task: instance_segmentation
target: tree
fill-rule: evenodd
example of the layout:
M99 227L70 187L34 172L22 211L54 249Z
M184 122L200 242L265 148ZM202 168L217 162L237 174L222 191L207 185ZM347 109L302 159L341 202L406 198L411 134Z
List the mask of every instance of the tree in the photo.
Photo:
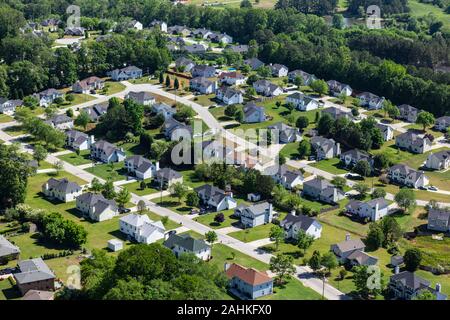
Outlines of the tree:
M332 26L337 29L343 29L345 25L344 20L344 18L342 14L334 14L332 20Z
M250 1L248 0L242 0L240 4L240 8L252 8L252 5Z
M161 160L161 158L166 151L167 151L169 147L168 143L162 140L157 140L152 144L152 148L151 151L157 161Z
M422 259L422 254L420 250L416 248L406 249L403 259L404 258L405 267L408 271L412 272L416 271L419 267Z
M361 176L368 177L371 173L371 168L369 164L366 160L361 160L359 161L358 161L353 169L354 172L361 175Z
M161 72L159 74L159 83L162 84L164 83L164 74L165 73Z
M370 283L370 278L373 272L369 272L368 266L357 266L352 268L353 274L353 280L356 290L361 297L362 298L366 299L374 297L382 292L383 284L384 286L382 272L379 277L375 277L375 281L379 281L379 283L371 283L371 285L367 285Z
M336 268L339 264L336 257L334 253L330 252L326 252L321 258L321 265L327 269L328 273L331 273L331 270Z
M332 131L331 132L333 125L334 127L334 121L330 114L326 113L324 113L319 119L317 126L317 128L319 135L323 135L328 136Z
M232 105L227 106L224 111L224 114L229 117L231 117L231 118L235 116L237 111L238 111L238 109L236 105L232 104Z
M302 159L311 155L311 146L310 142L306 140L305 140L300 141L300 142L297 150L300 158Z
M366 237L366 242L365 240L367 247L371 250L376 250L382 246L385 240L382 228L376 223L374 222L369 225L369 230Z
M142 215L147 209L147 205L146 205L145 201L141 200L139 200L137 204L137 209L138 213Z
M306 232L302 229L300 229L297 234L297 246L301 249L303 250L303 254L306 254L306 250L311 246L314 241L314 237L310 235L306 234Z
M415 296L414 296L412 300L435 300L437 299L436 295L431 292L428 290L423 290L421 291Z
M127 203L131 200L131 195L127 188L122 188L117 194L116 198L115 199L118 204L120 208L124 208Z
M277 252L279 248L279 244L284 240L284 231L282 227L275 225L276 226L272 226L270 230L269 237L275 241L276 250Z
M374 167L380 170L382 170L388 168L391 164L391 162L389 158L386 154L382 153L380 154L375 155L374 160Z
M385 198L386 194L387 194L385 190L386 189L380 188L375 188L372 193L372 199L383 198Z
M389 245L394 243L399 240L402 236L403 233L401 227L397 221L396 219L391 216L386 216L388 217L383 218L380 224L382 230L384 235L384 242L383 246L387 248Z
M206 233L205 236L206 241L211 245L211 249L212 248L215 241L217 241L218 237L217 233L213 231L210 231Z
M180 84L178 78L176 77L174 81L174 89L177 90L180 88Z
M351 110L351 112L354 117L358 117L360 115L359 111L357 107L352 107Z
M171 87L171 80L169 75L167 75L165 81L165 85L168 89L169 88Z
M108 179L105 183L102 188L102 195L107 199L113 200L116 196L116 193L114 189L114 185L112 180L110 179Z
M321 269L322 265L321 264L321 256L319 251L317 250L315 250L312 255L308 262L308 264L313 271L316 272Z
M406 212L410 209L415 206L416 202L416 199L414 191L410 189L402 189L395 195L394 199L398 206L403 209L404 212Z
M356 183L352 188L359 193L359 197L362 199L364 198L369 191L371 189L366 184L362 183Z
M236 112L235 119L236 121L240 123L242 123L244 120L244 113L242 109L240 109Z
M90 121L90 118L87 112L82 110L79 114L74 121L74 124L77 126L83 127L84 130L86 130L88 125Z
M304 78L303 80L302 76L299 75L295 77L294 80L294 84L299 88L304 85Z
M219 224L223 223L225 219L225 218L223 213L217 213L214 218L214 221Z
M309 119L305 116L299 116L296 121L296 127L302 131L307 127L308 127L309 123Z
M336 176L331 180L331 183L338 188L342 190L346 185L347 181L344 177Z
M196 192L189 192L186 197L186 204L189 206L194 207L198 207L200 199L199 198Z
M422 111L417 115L416 124L423 125L423 130L425 133L427 127L434 125L435 121L435 118L433 114L429 112L423 111Z
M95 193L98 193L102 191L103 187L103 186L98 179L99 178L93 178L92 182L91 180L91 185L90 190Z
M180 182L175 182L177 183L173 183L170 187L170 194L178 198L180 204L182 201L182 200L186 195L188 191L188 189L186 185Z
M323 80L315 80L317 81L313 81L310 85L311 89L319 94L319 96L322 96L328 93L328 87L327 83Z
M48 154L47 150L41 145L37 145L34 147L33 154L33 159L37 161L38 163L39 166L40 164L40 162L46 159Z
M294 259L291 255L279 254L270 258L270 271L276 274L276 282L280 285L284 284L287 281L291 279L291 277L295 272Z

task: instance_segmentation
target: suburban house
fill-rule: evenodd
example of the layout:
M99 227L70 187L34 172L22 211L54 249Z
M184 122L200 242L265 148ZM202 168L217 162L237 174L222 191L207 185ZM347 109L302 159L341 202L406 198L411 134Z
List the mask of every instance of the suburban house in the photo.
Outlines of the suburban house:
M166 120L173 117L176 113L177 111L175 107L170 106L163 102L159 103L156 103L152 105L152 111L157 114L162 114L165 120Z
M63 97L63 93L62 93L55 89L51 88L49 89L48 89L33 95L39 102L39 106L43 107L47 107L51 105L55 99Z
M450 126L450 116L443 116L438 118L437 118L435 122L435 128L438 130L442 131L446 131Z
M365 248L365 244L359 239L354 240L350 239L350 235L347 233L345 241L335 244L331 245L331 251L336 255L339 262L342 263L347 263L353 266L361 265L368 266L377 264L378 259L369 255L364 252Z
M379 130L380 130L383 137L384 141L388 141L394 138L394 129L390 126L385 124L379 123L376 124L376 125Z
M74 36L81 37L85 35L85 33L86 29L82 27L66 27L64 33L66 35L70 36Z
M81 151L86 150L90 150L91 146L95 143L95 139L93 135L88 135L79 131L75 130L69 130L65 132L66 138L66 146L74 150L78 150Z
M150 26L158 29L162 32L167 33L168 29L168 26L166 22L157 20L153 20L150 24Z
M198 28L200 29L195 29L191 32L191 36L195 38L207 39L209 35L213 34L213 32L212 31L205 28Z
M329 159L337 157L341 154L340 144L336 142L332 139L325 138L321 136L315 136L310 139L311 146L315 154L317 162L324 159Z
M377 110L382 109L385 99L384 97L380 97L376 95L369 92L364 92L356 96L359 100L361 106L368 108L370 110Z
M301 92L296 92L286 97L286 103L292 103L295 107L297 109L301 111L306 111L313 110L319 108L319 101L311 97L307 96L306 96Z
M285 188L289 190L293 189L298 185L302 184L304 180L303 174L299 171L290 170L286 164L281 165L277 165L274 167L269 167L266 173L272 176L272 178L276 183L281 185Z
M397 164L389 168L387 176L390 182L397 184L414 188L422 187L428 185L430 179L425 175L423 171L418 171L411 168L405 165L401 164Z
M436 296L436 300L446 300L447 296L441 293L441 285L437 282L435 289L430 287L430 282L420 277L413 272L408 271L404 271L400 272L398 267L396 267L395 274L391 276L389 281L388 288L392 295L397 299L407 300L411 300L419 294L425 290L429 291Z
M437 152L433 153L430 153L427 158L425 165L425 167L429 169L440 170L444 170L449 168L450 164L450 150L444 150L442 151Z
M89 117L91 122L97 122L101 116L105 115L107 112L109 105L108 103L104 103L100 104L96 104L90 107L89 107L82 109L82 112L86 112L87 113Z
M69 180L65 178L61 179L50 178L47 182L42 185L42 193L47 197L53 199L57 199L63 202L70 202L75 200L82 192L82 187L77 184L78 183L67 181Z
M170 34L174 34L181 35L185 37L189 36L191 34L191 30L185 26L182 26L177 25L169 27L168 26L167 32Z
M164 123L163 126L162 130L164 135L166 139L173 141L177 141L181 138L185 137L187 135L192 135L192 127L183 123L180 122L173 118L167 118Z
M156 103L156 101L155 97L148 92L142 91L137 92L133 91L130 91L125 97L125 99L130 99L140 104L145 106L152 105Z
M191 60L185 57L179 57L179 58L175 60L175 65L176 69L185 72L191 72L191 70L195 67L195 63Z
M177 258L184 254L193 254L200 259L206 261L211 258L211 247L203 240L195 239L188 234L172 234L164 241L163 245L168 248L174 253Z
M280 222L280 226L284 229L285 233L285 239L298 239L298 233L302 230L308 235L313 237L315 239L321 238L322 226L316 219L305 215L300 214L296 215L294 213L290 213Z
M60 115L56 115L49 119L44 122L48 124L51 126L56 129L64 131L65 130L72 129L74 126L74 120L66 115L67 114L58 114Z
M249 58L251 59L244 60L244 64L249 65L252 70L256 70L262 66L266 65L263 62L257 58Z
M149 160L139 155L134 155L125 159L124 164L126 169L128 173L130 173L136 177L137 179L142 180L148 179L154 177L156 173L159 169L159 163L154 164Z
M61 23L61 21L57 19L51 18L50 19L46 19L41 22L41 26L44 27L48 28L49 33L50 32L54 32L58 31L59 26Z
M339 95L351 96L353 92L352 88L349 85L341 83L335 80L330 80L326 82L329 88L330 93L334 96L341 96Z
M104 163L119 162L123 161L125 159L126 155L122 148L118 148L114 145L104 140L100 140L91 145L91 158L96 159Z
M424 153L430 150L432 146L432 142L426 137L422 135L419 135L410 131L401 134L396 137L395 142L396 146L401 149L409 151L413 153Z
M91 91L100 90L104 88L104 81L97 77L93 76L80 81L78 81L72 85L72 91L76 93L80 93L87 94L91 93Z
M184 45L182 49L188 53L193 54L197 54L206 53L207 48L205 45L201 44L194 44L190 45Z
M242 91L236 88L225 86L221 86L216 92L216 98L220 100L226 105L238 104L243 103L243 95Z
M76 198L76 208L85 215L88 216L91 220L100 222L111 219L119 214L117 205L115 201L104 198L103 195L90 192L81 195Z
M254 102L248 102L243 108L244 118L243 122L248 123L257 123L264 122L266 119L265 108L261 106L257 106Z
M249 46L247 45L229 45L224 49L237 53L246 54L248 52Z
M135 66L128 66L120 69L116 69L111 71L111 76L112 80L117 81L122 81L132 79L137 79L142 77L143 73L142 69L139 68Z
M226 192L221 189L209 184L205 184L205 185L198 187L194 189L203 204L207 206L212 208L215 212L236 208L237 204L236 200L233 198L233 194L230 192Z
M428 214L428 229L431 230L441 232L450 232L450 212L449 208L430 208Z
M415 123L418 115L420 112L420 110L410 105L404 104L403 104L399 106L398 107L400 113L398 117L400 119L413 123Z
M316 76L308 73L304 71L300 70L295 70L288 73L288 78L289 82L294 82L297 77L300 77L303 81L303 85L308 86L313 82L317 80Z
M353 167L360 161L366 161L372 169L373 167L374 160L373 160L372 156L364 151L357 149L351 149L351 150L341 153L340 158L341 162L347 167Z
M198 77L190 80L190 86L191 90L196 91L197 91L202 94L211 94L215 92L216 90L217 85L215 81L208 80L207 78L202 77Z
M231 264L225 263L225 273L229 281L229 286L228 286L230 293L243 300L250 300L255 299L272 294L273 292L273 280L266 272L262 272L252 268L246 268L238 264L234 263Z
M258 80L252 84L258 94L260 94L264 96L277 96L283 93L283 90L278 86L274 84L267 80Z
M234 164L233 153L234 155L234 150L230 146L224 145L221 141L217 140L207 140L198 143L198 150L202 150L201 158L204 163L219 162L221 163Z
M363 219L367 218L371 221L377 221L387 215L388 215L389 210L387 201L383 198L378 198L365 202L354 200L350 201L345 207L348 212Z
M250 228L266 224L272 222L273 215L273 211L272 204L265 202L261 202L263 203L256 204L249 206L245 205L241 205L235 208L234 215L235 216L240 218L240 221L244 228Z
M23 260L18 263L18 272L14 273L13 274L16 284L21 294L24 295L31 290L50 291L54 291L55 287L54 282L56 278L54 274L47 265L41 258L34 258L36 259Z
M140 22L136 20L133 20L131 21L127 24L128 28L138 30L143 30L143 24Z
M325 108L321 111L322 113L322 115L326 113L330 115L334 120L336 120L340 118L346 118L350 120L353 119L353 116L351 112L342 110L341 108L336 108L338 107L330 106L332 107Z
M210 78L215 76L216 71L215 67L210 66L206 65L196 65L192 68L191 73L193 78L199 77Z
M219 76L219 81L221 84L234 85L238 86L241 85L245 84L246 80L245 76L240 73L241 72L234 71L232 72L222 72Z
M336 187L325 179L314 178L314 179L307 181L303 183L303 190L302 195L316 200L331 204L334 204L341 200L345 198L344 192L340 189Z
M214 34L210 34L208 37L209 40L215 43L228 44L229 44L233 42L233 38L230 36L226 34L220 33L212 33Z
M284 77L288 75L288 69L285 65L279 64L270 64L269 66L270 70L271 68L272 76L277 77Z
M18 259L20 254L20 249L7 240L4 236L0 235L0 265L8 263L9 261Z
M5 98L0 98L0 113L6 114L9 115L13 115L15 112L16 108L22 106L23 102L22 100L9 100Z
M279 141L281 143L289 143L294 142L297 140L298 130L295 128L289 126L282 122L279 122L275 124L268 127L268 129L275 130L275 132L272 132L272 137L276 136L276 133L278 133Z
M162 187L162 189L166 189L170 187L172 184L177 183L182 183L183 181L183 176L179 173L176 171L169 168L162 168L162 169L157 170L155 178L157 186Z
M130 238L140 243L150 244L164 238L165 228L161 221L155 222L153 221L145 214L142 215L133 213L120 218L119 221L119 228L121 232L125 234Z

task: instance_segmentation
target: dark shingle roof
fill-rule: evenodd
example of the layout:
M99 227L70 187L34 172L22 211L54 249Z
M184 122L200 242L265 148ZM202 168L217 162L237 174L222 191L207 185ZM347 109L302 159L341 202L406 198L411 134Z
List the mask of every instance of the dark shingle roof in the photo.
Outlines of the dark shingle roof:
M210 246L206 244L206 242L202 240L196 239L195 239L188 234L182 234L178 235L177 234L173 234L162 244L170 249L172 249L177 245L183 248L188 251L192 252L196 252L210 248Z

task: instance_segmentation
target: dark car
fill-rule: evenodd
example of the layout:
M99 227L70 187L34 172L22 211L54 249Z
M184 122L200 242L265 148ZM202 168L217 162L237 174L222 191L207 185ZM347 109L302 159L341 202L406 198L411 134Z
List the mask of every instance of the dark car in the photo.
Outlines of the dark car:
M120 214L129 213L131 212L131 209L127 208L119 208L119 212Z

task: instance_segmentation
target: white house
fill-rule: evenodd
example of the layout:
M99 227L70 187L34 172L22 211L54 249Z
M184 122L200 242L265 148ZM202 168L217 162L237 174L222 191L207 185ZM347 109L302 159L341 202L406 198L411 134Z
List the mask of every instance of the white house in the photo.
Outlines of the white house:
M74 127L74 120L66 115L64 114L59 114L61 115L56 115L49 119L44 122L50 125L54 128L62 131L66 130L71 129Z
M357 95L357 99L358 98L361 105L361 106L366 107L370 110L377 110L382 109L385 99L384 97L380 97L376 95L369 92L364 92L362 93Z
M329 159L337 157L341 154L340 144L336 142L332 139L328 139L321 136L315 136L310 139L311 146L316 155L316 160L319 161L325 159Z
M221 211L236 208L237 204L236 200L233 198L233 194L231 192L227 192L209 184L205 184L205 185L198 187L194 189L197 193L202 203L212 208L216 211Z
M277 134L279 139L280 143L289 143L294 142L297 140L298 134L298 130L295 128L289 126L282 122L279 122L275 124L268 127L268 129L272 130L272 138L274 138Z
M93 135L88 135L79 131L75 130L69 130L65 132L66 138L66 146L74 150L79 150L81 151L86 150L90 150L91 146L95 143L95 139Z
M225 105L238 104L243 103L243 95L241 90L231 87L225 86L223 86L218 89L217 88L216 95L217 99L221 100Z
M51 88L38 93L33 95L39 102L39 106L43 107L47 107L51 105L55 99L64 97L63 96L63 94L55 89Z
M208 80L207 78L203 77L197 77L190 80L190 86L191 90L201 92L199 93L206 94L210 94L215 92L216 90L217 85L215 81Z
M148 92L142 91L137 92L133 91L130 91L125 97L126 99L130 99L140 104L145 106L152 105L156 103L156 101L155 97Z
M397 164L389 168L387 176L391 183L395 183L401 185L416 188L427 186L429 182L429 178L425 175L423 171L418 171L411 168L405 165L401 164Z
M245 84L247 78L240 73L235 71L232 72L222 72L219 76L219 80L221 84L234 85L239 86Z
M124 163L125 169L126 167L127 172L133 174L137 179L142 180L148 179L154 177L159 169L159 164L157 161L154 165L151 161L139 155L135 155L125 159Z
M165 228L161 221L155 222L150 219L147 215L131 214L119 219L120 230L131 238L140 243L150 244L164 238Z
M136 20L133 20L129 22L128 27L129 28L131 28L137 30L143 30L143 24L140 22Z
M50 178L47 182L42 185L42 193L47 197L53 199L57 199L63 202L70 202L75 200L75 198L81 195L82 189L77 183L71 182L64 178L59 180L54 178Z
M286 164L281 165L276 165L275 170L273 167L269 167L266 173L272 176L273 180L278 184L282 185L285 189L292 190L298 185L302 184L304 180L303 174L299 171L295 171L290 169Z
M392 140L394 137L394 129L390 126L385 124L379 123L377 123L377 126L380 130L382 134L384 140L387 141Z
M139 68L135 66L129 66L111 71L110 75L113 81L122 81L132 79L137 79L142 77L143 73L142 69Z
M438 130L442 131L446 131L450 126L450 116L444 116L436 119L435 124L435 128Z
M269 97L282 95L283 91L282 88L274 84L267 80L258 80L252 84L258 94L260 94L264 96L269 96Z
M265 108L261 106L258 106L252 102L250 102L245 105L243 109L244 115L244 122L247 123L257 123L264 122L266 119Z
M168 105L163 102L159 103L157 103L153 104L152 109L153 112L157 114L162 114L165 120L166 120L173 117L176 113L176 108Z
M168 26L166 22L157 20L153 20L150 25L153 27L157 28L162 32L167 33L168 30Z
M118 148L114 145L104 140L99 140L91 146L91 158L99 160L105 163L120 162L124 160L126 156L125 152L121 149Z
M288 68L285 66L281 64L273 64L269 65L269 67L271 69L272 75L272 76L277 77L284 77L288 75Z
M203 240L195 239L188 234L172 234L164 241L163 245L168 248L171 249L177 258L184 254L194 254L198 258L202 260L207 261L211 258L211 247Z
M321 238L322 226L316 219L305 215L297 215L290 213L280 222L280 226L284 229L285 233L285 239L298 239L298 233L302 230L308 235L313 237L315 239Z
M350 201L346 206L346 210L350 213L358 216L361 218L367 218L371 221L377 221L387 215L389 211L387 201L383 198L378 198L366 202L356 201Z
M234 212L234 216L239 217L242 225L246 228L250 228L269 223L272 221L273 215L273 208L271 203L265 202L249 206L243 205L236 207Z
M401 134L396 137L395 142L396 146L401 149L405 149L411 152L416 153L424 153L432 149L432 142L425 136L414 133L410 131Z
M89 192L81 195L76 198L76 208L85 215L94 221L99 221L99 222L111 219L119 214L117 205L115 201L104 198L101 194L97 194Z
M430 153L427 158L425 165L426 168L436 170L444 170L449 168L450 164L450 150L445 150L434 153Z
M326 82L329 88L330 93L335 96L345 95L346 96L351 96L353 91L351 87L349 85L341 83L335 80L330 80Z
M15 113L16 107L18 107L22 106L23 102L22 100L9 100L5 98L0 98L0 113L6 114L8 115L12 115Z
M123 249L123 242L117 239L112 239L108 241L107 246L111 251L115 252L119 251Z
M286 97L286 103L292 103L295 107L297 109L301 111L306 111L313 110L319 108L319 101L311 97L307 96L306 96L301 92L296 92Z

